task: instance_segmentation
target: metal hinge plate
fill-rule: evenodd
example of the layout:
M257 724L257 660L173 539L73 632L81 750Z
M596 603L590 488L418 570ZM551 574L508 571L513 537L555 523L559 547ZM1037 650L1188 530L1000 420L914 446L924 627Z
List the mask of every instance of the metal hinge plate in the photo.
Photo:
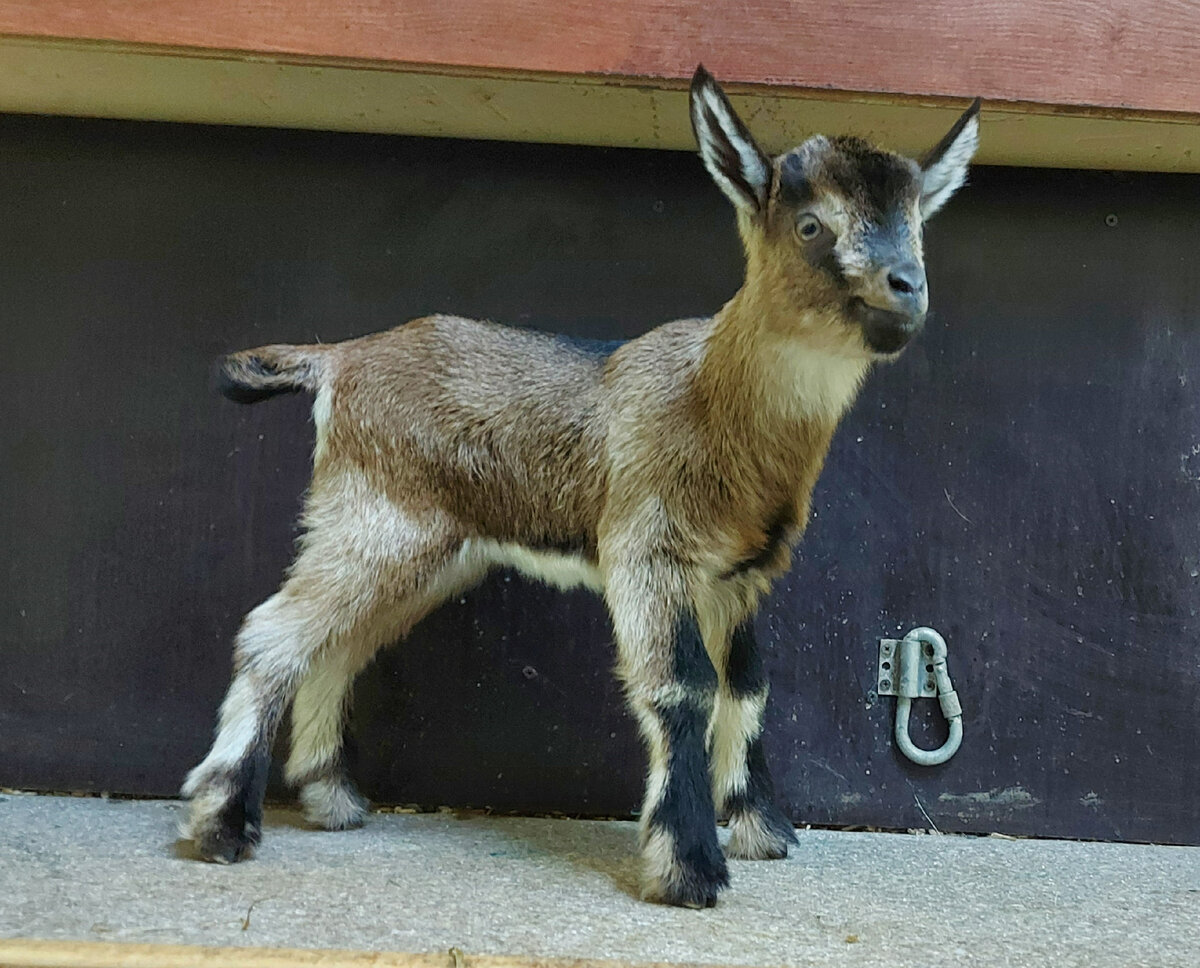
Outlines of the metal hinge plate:
M899 646L901 639L880 639L877 675L877 695L882 696L898 696L899 660ZM919 698L935 698L938 694L937 685L934 675L932 661L932 649L927 645L923 645L922 658L927 660L917 681Z

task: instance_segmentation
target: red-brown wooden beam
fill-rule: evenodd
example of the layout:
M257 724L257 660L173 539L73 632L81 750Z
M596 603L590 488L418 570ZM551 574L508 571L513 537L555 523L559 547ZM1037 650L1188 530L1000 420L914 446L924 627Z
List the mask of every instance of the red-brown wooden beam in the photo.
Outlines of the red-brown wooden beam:
M678 81L689 77L698 60L727 82L873 93L963 97L1120 111L1200 113L1200 4L1189 0L801 0L373 0L0 0L0 34L375 62L415 68L446 67Z

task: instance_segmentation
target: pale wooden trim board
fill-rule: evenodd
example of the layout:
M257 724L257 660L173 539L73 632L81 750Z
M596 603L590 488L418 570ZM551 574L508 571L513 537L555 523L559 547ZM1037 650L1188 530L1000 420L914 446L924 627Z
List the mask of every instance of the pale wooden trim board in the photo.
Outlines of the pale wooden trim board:
M468 138L692 150L685 91L680 84L596 77L494 74L417 69L391 64L301 61L218 52L0 37L0 111L23 113L391 133ZM1200 123L1190 116L1066 110L1007 103L984 105L980 164L1200 172ZM963 105L940 100L757 88L735 89L734 101L766 148L778 152L813 133L856 133L908 154L919 154L938 139Z

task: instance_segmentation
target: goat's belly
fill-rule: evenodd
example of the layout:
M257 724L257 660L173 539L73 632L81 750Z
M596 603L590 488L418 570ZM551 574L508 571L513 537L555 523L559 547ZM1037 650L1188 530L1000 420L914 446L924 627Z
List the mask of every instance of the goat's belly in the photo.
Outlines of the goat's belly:
M519 544L498 542L484 539L470 539L463 546L462 555L479 559L489 564L513 568L526 576L562 589L584 587L599 592L603 592L603 582L599 571L594 563L579 555L532 549Z

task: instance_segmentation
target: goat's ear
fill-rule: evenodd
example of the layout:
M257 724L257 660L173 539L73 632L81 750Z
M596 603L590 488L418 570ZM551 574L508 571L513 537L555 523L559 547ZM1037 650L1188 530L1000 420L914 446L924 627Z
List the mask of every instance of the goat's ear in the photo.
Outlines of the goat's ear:
M770 186L771 162L758 146L745 126L737 116L720 86L703 66L699 64L693 77L690 92L690 108L692 125L704 164L718 185L738 208L752 215L765 209Z
M977 97L941 141L922 159L921 166L923 177L920 206L923 219L927 219L940 209L965 182L969 163L978 146L979 130L978 114L981 102Z

